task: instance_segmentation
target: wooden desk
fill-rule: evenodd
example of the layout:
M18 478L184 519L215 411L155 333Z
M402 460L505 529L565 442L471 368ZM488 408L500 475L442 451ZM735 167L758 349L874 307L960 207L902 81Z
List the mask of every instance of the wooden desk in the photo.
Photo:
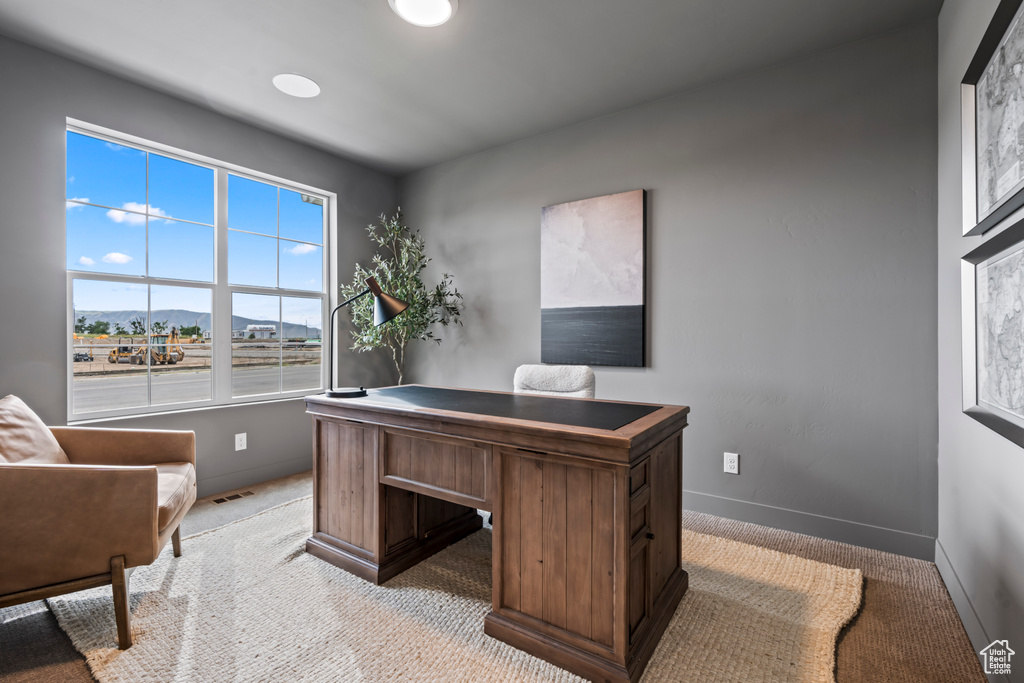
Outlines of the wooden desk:
M358 399L306 398L307 410L314 418L315 528L306 551L377 584L386 580L483 526L476 509L494 511L492 609L485 619L485 633L594 681L637 681L687 587L687 573L681 569L681 434L690 408L441 389L414 385L378 390ZM648 413L613 430L579 425L623 409ZM506 417L485 413L493 407Z

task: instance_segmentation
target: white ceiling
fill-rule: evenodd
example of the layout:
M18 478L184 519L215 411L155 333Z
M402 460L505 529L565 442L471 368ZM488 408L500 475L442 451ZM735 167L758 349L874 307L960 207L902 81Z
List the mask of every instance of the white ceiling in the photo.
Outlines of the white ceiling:
M452 22L430 30L406 24L381 0L0 0L0 32L392 173L399 174L876 34L936 16L943 0L462 0ZM301 73L319 82L323 94L312 100L293 99L272 88L271 77L281 72Z

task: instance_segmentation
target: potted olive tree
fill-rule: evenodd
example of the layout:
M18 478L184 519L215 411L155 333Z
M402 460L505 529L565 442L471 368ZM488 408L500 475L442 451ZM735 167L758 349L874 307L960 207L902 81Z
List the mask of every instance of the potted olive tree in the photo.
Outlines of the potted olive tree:
M365 289L365 278L373 276L386 293L408 302L409 306L402 315L379 327L373 325L373 297L363 297L353 302L350 308L354 327L352 349L362 352L380 348L389 348L397 370L399 385L403 380L407 345L414 340L432 340L439 344L443 340L434 333L436 325L461 324L462 296L454 285L450 274L444 273L436 285L429 287L422 281L421 274L431 259L425 255L425 244L418 231L414 231L404 224L401 209L390 219L382 213L378 223L367 226L367 233L379 249L372 261L372 269L367 269L357 264L352 283L341 287L341 298L347 299L358 294Z

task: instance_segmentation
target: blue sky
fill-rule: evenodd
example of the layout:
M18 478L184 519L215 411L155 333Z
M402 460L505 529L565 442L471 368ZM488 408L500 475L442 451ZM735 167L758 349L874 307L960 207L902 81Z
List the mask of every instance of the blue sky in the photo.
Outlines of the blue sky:
M320 299L309 299L294 297L284 297L236 293L232 295L232 311L234 315L252 319L267 320L277 320L280 305L281 319L285 322L297 324L308 324L310 328L321 328L321 306Z
M211 313L212 289L203 288L160 286L152 286L152 292L147 295L147 285L143 284L76 279L73 285L73 299L75 310L96 311L147 310L147 297L152 297L152 310L173 309L181 309L204 313ZM117 306L111 306L109 302L116 302Z
M148 153L149 201L147 206L147 153L69 131L67 135L66 219L67 231L67 265L69 269L127 275L142 275L209 282L213 280L214 229L214 173L212 169ZM147 223L150 233L148 273L146 242ZM181 221L195 221L206 225L195 225Z
M132 276L145 276L213 283L214 275L215 170L68 131L66 192L67 266L69 270ZM321 292L323 285L323 203L287 189L230 174L228 180L228 283ZM137 310L146 308L146 286L75 280L75 307L84 310ZM153 287L153 309L176 308L209 312L210 290L181 287ZM314 309L319 327L320 303L310 306L311 300L284 298L285 321L303 323ZM235 310L236 316L277 319L278 296L245 300L257 315ZM156 303L161 291L167 294L167 305ZM274 305L256 304L266 299Z
M300 193L239 176L230 173L228 181L228 200L229 254L228 277L231 284L290 288L311 291L322 291L323 254L322 246L323 224L323 205L304 202Z
M303 201L300 193L230 173L228 181L228 227L234 230L240 230L322 245L323 205Z

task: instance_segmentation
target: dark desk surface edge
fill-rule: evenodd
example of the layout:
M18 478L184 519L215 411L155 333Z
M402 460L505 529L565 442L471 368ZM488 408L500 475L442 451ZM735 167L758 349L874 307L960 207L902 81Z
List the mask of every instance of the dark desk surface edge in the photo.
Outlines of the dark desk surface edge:
M689 407L656 404L481 390L439 387L411 384L367 390L368 395L364 397L341 399L329 398L322 394L306 396L307 402L367 409L380 409L419 414L451 414L508 420L539 425L550 425L556 428L581 429L613 434L667 408L676 408L687 414Z

